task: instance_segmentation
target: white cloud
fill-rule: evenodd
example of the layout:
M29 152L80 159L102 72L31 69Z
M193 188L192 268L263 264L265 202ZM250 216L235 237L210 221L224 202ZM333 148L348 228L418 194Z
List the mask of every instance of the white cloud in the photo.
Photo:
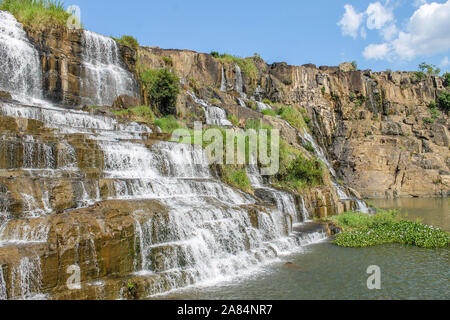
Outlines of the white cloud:
M413 6L417 7L421 7L420 6L427 3L427 0L415 0L413 4Z
M389 45L388 43L384 43L382 44L371 44L366 47L363 53L363 56L367 59L373 59L378 60L385 59L389 55L390 49Z
M370 3L366 11L367 17L368 15L367 22L367 28L371 30L376 29L380 29L388 23L394 21L394 16L392 10L384 6L379 2Z
M381 30L381 33L383 37L386 41L390 41L394 39L397 36L398 32L397 28L395 24L392 24L386 27Z
M366 39L367 35L366 29L363 27L362 29L361 27L360 36L364 39Z
M441 4L434 2L425 4L418 8L409 21L406 32L400 32L398 38L392 41L393 47L397 56L402 59L410 60L418 56L428 56L444 52L450 49L450 0L445 3Z
M440 64L441 67L446 67L450 65L450 62L448 57L446 57L448 56L444 57Z
M348 4L344 6L345 10L345 13L341 20L339 21L338 26L340 26L342 30L342 34L345 36L348 35L354 38L355 40L358 36L358 32L361 25L363 21L364 15L363 13L357 13L352 5Z

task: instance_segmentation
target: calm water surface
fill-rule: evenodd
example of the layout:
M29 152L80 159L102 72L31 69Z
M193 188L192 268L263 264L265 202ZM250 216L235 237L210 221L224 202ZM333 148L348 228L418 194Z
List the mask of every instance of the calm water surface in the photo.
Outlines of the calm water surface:
M175 293L159 297L163 299L269 299L282 300L315 299L450 299L450 248L440 249L422 249L410 246L388 245L359 249L341 248L329 242L324 242L306 247L304 251L289 256L281 257L279 261L268 266L259 272L245 278L208 287L200 287L182 290ZM410 219L422 218L424 222L450 231L450 199L400 199L398 200L374 200L370 202L381 208L395 208L407 211ZM379 265L382 273L382 290L367 290L367 277L366 270L370 265ZM298 265L303 270L292 270L284 266L287 261Z

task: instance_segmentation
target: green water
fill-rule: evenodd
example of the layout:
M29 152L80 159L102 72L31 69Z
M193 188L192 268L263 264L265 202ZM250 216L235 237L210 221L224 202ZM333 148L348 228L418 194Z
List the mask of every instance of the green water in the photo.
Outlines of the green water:
M344 299L450 299L450 248L440 249L422 249L410 246L388 245L360 249L342 248L328 242L324 242L306 247L304 251L280 258L280 260L245 278L229 282L224 282L214 286L187 289L159 298L168 299L265 299L269 300ZM383 208L398 208L408 211L410 219L422 218L425 223L449 230L450 224L450 199L439 200L431 199L402 199L400 200L380 200L372 201L373 204ZM368 290L367 285L367 268L372 265L381 267L381 290ZM288 269L284 266L286 262L291 262L301 267L301 271Z

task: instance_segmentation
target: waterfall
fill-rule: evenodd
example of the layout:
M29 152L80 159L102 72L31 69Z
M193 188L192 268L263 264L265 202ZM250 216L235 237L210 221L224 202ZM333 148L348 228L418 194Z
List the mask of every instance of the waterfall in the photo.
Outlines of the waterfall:
M0 265L0 301L5 300L7 300L8 297L7 296L6 286L6 282L4 278L3 272L2 265Z
M207 103L207 102L203 100L198 98L193 92L187 91L187 94L193 99L195 103L200 104L203 108L205 112L206 124L210 125L225 126L233 126L233 124L227 119L227 115L225 111L225 110L216 106L212 106Z
M244 99L240 98L237 98L238 102L240 106L245 108L247 107Z
M23 299L40 299L39 295L40 293L41 283L42 279L41 274L41 266L39 258L32 258L26 257L21 259L19 266L13 271L15 276L18 275L19 279L20 287L20 294ZM12 288L15 294L17 288ZM12 296L16 296L14 294Z
M322 149L316 142L314 138L308 133L306 129L303 129L303 135L298 133L299 137L305 145L308 143L312 146L320 160L326 165L332 176L335 180L337 177L336 172L326 157ZM370 210L365 202L355 198L350 197L344 190L340 184L334 181L333 180L333 185L336 189L340 200L349 200L351 199L356 201L357 207L357 211L364 213L369 213Z
M272 108L268 105L262 102L256 101L257 105L257 107L258 111L263 112L261 111L267 110L271 110Z
M13 98L22 102L27 102L34 98L38 99L42 98L42 72L39 57L39 53L29 41L25 32L22 27L22 24L18 23L14 16L8 12L0 11L0 90L10 92Z
M236 75L235 84L235 89L238 94L239 92L240 97L245 98L243 99L247 98L246 93L245 95L244 90L243 86L244 86L242 74L241 70L238 64L235 64L235 71Z
M225 75L224 67L222 65L221 74L221 84L220 89L222 92L226 92L227 90L227 83Z
M83 68L81 80L81 88L82 104L90 106L110 106L118 96L125 94L135 97L139 97L136 81L131 73L125 69L124 63L121 60L120 52L117 43L111 38L89 31L84 31L83 36L83 49L82 56Z

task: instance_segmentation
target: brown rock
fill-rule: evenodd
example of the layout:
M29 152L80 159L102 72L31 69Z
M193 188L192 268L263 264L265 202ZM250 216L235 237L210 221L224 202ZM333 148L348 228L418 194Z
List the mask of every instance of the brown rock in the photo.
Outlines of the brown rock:
M141 105L140 101L138 98L132 97L128 95L121 95L116 99L111 107L111 108L115 110L128 109L136 107Z

